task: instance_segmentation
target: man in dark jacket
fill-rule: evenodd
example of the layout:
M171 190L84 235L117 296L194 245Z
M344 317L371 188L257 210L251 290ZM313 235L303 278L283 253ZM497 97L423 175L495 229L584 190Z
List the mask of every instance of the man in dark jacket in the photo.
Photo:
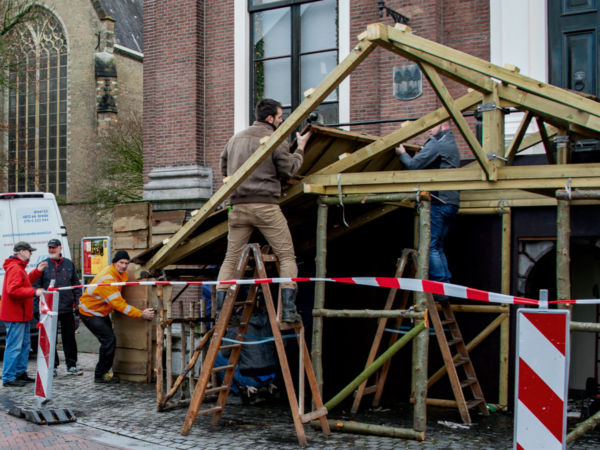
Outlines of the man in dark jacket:
M292 239L287 222L279 206L279 198L281 194L281 179L288 179L295 175L303 161L304 148L312 133L301 135L296 132L297 144L296 152L290 153L287 143L283 143L249 175L231 195L228 200L229 207L228 222L228 242L227 251L218 276L218 281L231 279L234 269L238 262L243 250L255 227L263 234L279 260L281 277L297 277L297 268ZM229 141L221 155L221 170L226 182L227 177L233 175L244 162L248 160L260 146L263 139L268 137L282 124L282 109L280 103L272 99L263 99L257 105L255 111L255 121L249 128L234 135ZM283 307L282 322L297 322L301 320L295 306L296 292L296 283L281 283ZM229 284L218 285L216 308L217 316L221 309Z
M76 375L82 375L84 372L77 368L77 345L75 337L75 321L74 312L78 306L80 297L82 292L81 287L76 289L62 290L59 294L59 303L58 322L60 322L62 342L65 357L66 369L67 374ZM55 280L54 287L76 286L80 284L76 269L72 261L62 256L62 245L60 240L56 239L51 239L48 243L48 251L50 258L46 260L48 264L44 270L42 276L33 285L47 289L51 281ZM58 351L56 350L54 363L55 375L59 362Z
M459 208L460 198L458 191L440 191L432 192L431 211L431 236L429 266L429 279L449 283L451 276L444 251L444 242L450 226L457 214ZM405 167L410 170L425 169L435 169L458 168L460 164L460 154L448 122L444 122L432 129L433 136L427 140L422 149L412 159L401 144L396 151Z
M42 288L34 289L32 283L40 277L42 272L47 267L47 262L42 262L27 275L25 269L35 249L28 242L19 242L13 247L14 255L5 260L3 266L5 273L0 304L0 320L4 321L6 326L6 345L4 353L2 376L3 386L18 387L22 386L27 382L34 382L35 380L26 374L30 346L30 334L29 323L33 318L33 299L34 295L40 296L44 294Z

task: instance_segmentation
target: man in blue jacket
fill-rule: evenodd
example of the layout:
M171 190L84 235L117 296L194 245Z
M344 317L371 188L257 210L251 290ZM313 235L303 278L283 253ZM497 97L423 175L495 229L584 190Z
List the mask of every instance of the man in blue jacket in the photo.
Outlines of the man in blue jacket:
M449 228L459 209L460 197L459 191L453 190L431 192L432 199L431 204L431 236L429 266L429 279L449 283L451 276L444 251L444 242ZM396 149L396 153L405 167L410 170L425 169L435 169L458 168L460 164L460 156L458 148L448 122L443 122L432 129L432 136L425 143L422 149L412 157L406 153L403 145Z
M84 373L77 368L77 345L75 337L75 319L74 312L77 308L82 291L80 287L76 289L62 290L59 294L59 306L58 319L61 329L61 334L66 366L67 366L66 373L72 375L81 375ZM41 278L36 281L34 284L47 290L52 279L56 281L54 287L76 286L80 284L76 269L72 261L62 256L62 248L61 241L57 239L51 239L48 243L48 251L50 258L46 260L48 264L44 270ZM60 362L57 349L55 355L54 370L55 374Z

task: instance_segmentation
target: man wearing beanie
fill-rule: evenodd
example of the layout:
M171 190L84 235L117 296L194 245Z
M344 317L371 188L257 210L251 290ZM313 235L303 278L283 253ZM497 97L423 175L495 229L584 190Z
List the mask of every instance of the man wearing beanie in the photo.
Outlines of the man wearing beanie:
M141 318L150 321L154 316L154 311L150 308L142 310L128 304L121 294L122 286L89 286L80 298L79 311L82 321L100 342L99 359L95 369L95 383L118 383L119 379L110 372L113 362L116 345L116 337L113 331L112 324L109 314L115 310L134 318ZM127 269L130 258L126 251L120 250L115 253L111 264L98 273L92 281L92 285L108 283L115 283L126 282L128 278Z

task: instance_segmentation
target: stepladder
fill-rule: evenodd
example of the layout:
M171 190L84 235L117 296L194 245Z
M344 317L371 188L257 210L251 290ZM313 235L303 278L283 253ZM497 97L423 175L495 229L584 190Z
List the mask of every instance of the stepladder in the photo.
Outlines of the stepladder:
M277 309L268 283L252 283L248 285L247 295L242 299L240 284L236 283L229 287L210 342L182 429L182 435L188 435L198 415L212 415L212 425L217 425L223 414L244 343L249 322L256 305L258 292L261 291L273 336L274 343L299 444L305 446L307 442L303 424L315 420L319 421L322 431L328 435L330 430L327 420L327 410L324 406L318 388L305 338L305 331L302 321L294 323L281 322L281 296L279 296ZM277 263L275 255L263 253L258 244L248 244L243 251L234 274L235 279L245 278L246 272L250 269L253 279L268 281L265 263ZM298 397L295 389L283 340L289 336L290 332L299 345L299 358ZM235 325L230 321L235 309L241 309L236 337L231 343L222 341L228 328ZM307 381L312 394L315 410L305 414L305 380ZM229 351L229 358L227 364L219 367L214 367L220 351ZM201 408L206 395L217 395L215 407ZM213 373L224 373L221 384L209 386Z
M356 391L351 411L355 415L358 411L364 395L374 394L372 404L373 408L379 406L383 391L392 360L388 360L375 374L374 384L367 386L368 380L362 383ZM396 279L402 277L406 274L411 278L415 275L417 264L417 252L413 249L404 249L400 257L397 262L395 274ZM379 318L376 331L365 367L370 366L375 360L378 355L389 318ZM405 309L410 295L410 291L401 291L401 297L399 302L396 301L398 289L390 289L385 303L384 310L392 310L397 305L397 309ZM391 333L389 340L388 347L392 345L398 340L398 333ZM399 318L395 320L395 328L402 326L403 319Z
M429 318L434 327L436 336L459 412L464 423L471 424L470 409L477 407L482 415L489 415L487 405L471 359L463 339L462 334L448 298L444 296L437 296L435 300L433 294L427 294Z

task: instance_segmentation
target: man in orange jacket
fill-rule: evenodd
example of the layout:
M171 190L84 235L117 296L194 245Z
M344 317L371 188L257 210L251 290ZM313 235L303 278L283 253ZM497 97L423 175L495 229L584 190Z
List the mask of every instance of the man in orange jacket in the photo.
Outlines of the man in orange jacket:
M115 310L134 318L141 318L150 321L154 318L154 311L150 308L142 310L128 304L121 294L122 286L89 286L80 298L79 311L81 320L100 342L99 359L95 369L95 383L119 383L119 378L109 373L112 367L116 345L116 340L109 314ZM115 283L126 282L128 278L127 269L130 258L126 251L121 250L116 252L111 264L98 273L93 279L91 284Z
M33 318L33 297L43 295L44 290L40 288L36 289L31 284L38 279L47 265L47 262L42 262L27 275L25 269L35 249L29 243L20 241L13 247L14 255L6 259L3 265L5 274L0 305L0 320L5 322L7 332L6 337L6 345L3 362L2 380L4 386L13 387L23 386L27 382L32 382L36 380L28 376L26 372L30 347L30 332L29 323Z

